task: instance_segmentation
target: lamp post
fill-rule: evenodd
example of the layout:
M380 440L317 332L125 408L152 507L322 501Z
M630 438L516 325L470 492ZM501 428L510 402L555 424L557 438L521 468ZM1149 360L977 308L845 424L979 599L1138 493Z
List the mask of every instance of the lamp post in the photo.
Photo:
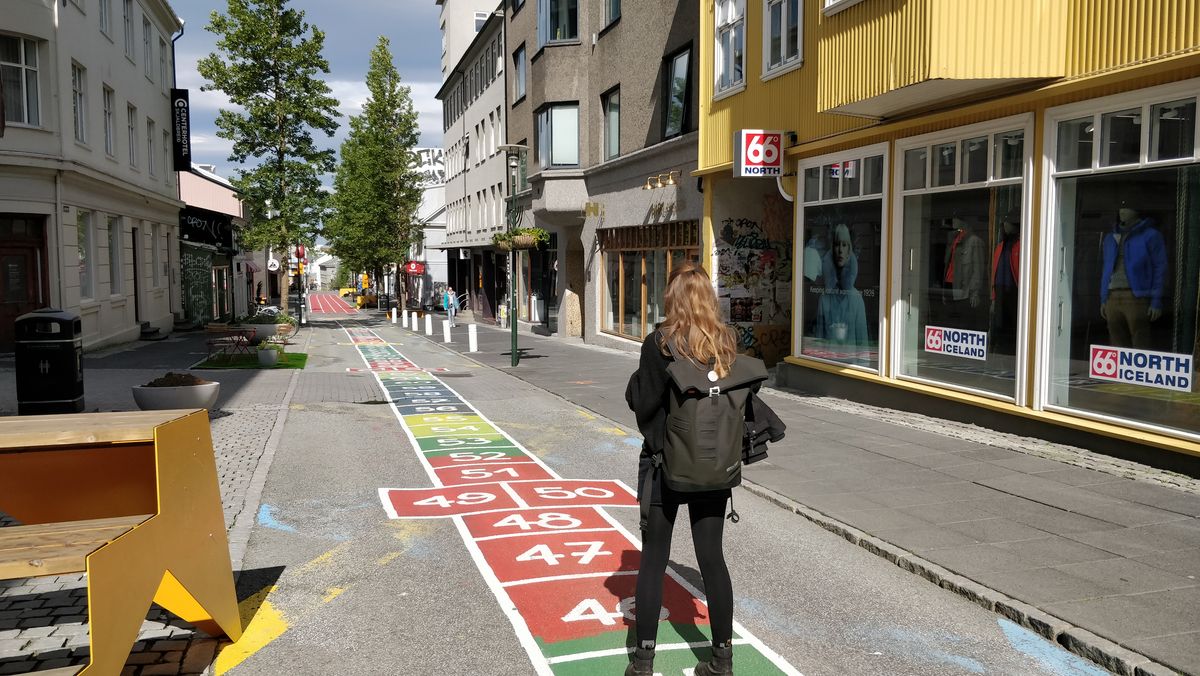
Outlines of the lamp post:
M506 154L509 190L507 216L507 228L510 232L516 228L520 222L521 212L517 205L517 180L521 159L528 150L527 146L519 144L503 144L499 146ZM515 248L510 248L509 257L509 318L511 337L511 366L515 367L519 364L518 337L516 311L517 298L516 287L516 269L517 254Z

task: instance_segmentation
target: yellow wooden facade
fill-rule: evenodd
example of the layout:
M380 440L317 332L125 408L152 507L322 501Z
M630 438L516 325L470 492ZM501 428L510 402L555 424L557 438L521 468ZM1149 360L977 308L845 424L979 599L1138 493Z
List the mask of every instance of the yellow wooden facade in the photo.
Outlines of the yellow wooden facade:
M1028 141L1033 159L1029 247L1032 261L1028 279L1033 299L1039 296L1038 264L1043 255L1042 187L1050 180L1043 162L1047 110L1056 106L1200 77L1200 4L1194 0L1030 0L862 0L827 15L824 0L803 0L802 66L775 78L762 79L763 0L745 0L745 88L714 101L714 1L702 0L699 52L699 142L697 175L710 175L714 191L733 190L739 181L726 179L732 166L734 133L741 129L771 129L792 132L784 172L795 172L798 160L1017 115L1032 115L1033 121ZM1024 417L1199 456L1200 442L1191 439L1004 401L791 356L788 363ZM902 234L890 203L884 211L885 231L884 253L892 251ZM884 299L896 299L892 259L887 256L881 292ZM1033 346L1041 329L1036 308L1029 308L1024 339ZM710 253L713 194L706 192L705 244ZM1019 399L1030 402L1037 384L1030 376ZM899 167L895 152L887 169L888 182ZM881 373L889 373L887 350L881 350ZM1033 348L1027 351L1025 368L1034 371ZM794 191L797 184L785 179L783 189Z

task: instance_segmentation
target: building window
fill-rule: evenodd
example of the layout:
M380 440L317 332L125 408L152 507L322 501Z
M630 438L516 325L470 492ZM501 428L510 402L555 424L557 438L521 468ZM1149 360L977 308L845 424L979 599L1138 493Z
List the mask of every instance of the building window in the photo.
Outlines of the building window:
M578 39L578 0L538 0L538 31L539 47L558 41L572 41Z
M144 73L147 78L152 79L153 75L152 71L153 49L151 36L152 30L152 25L149 19L143 16L142 26L143 38Z
M715 61L715 92L720 93L744 85L744 67L745 63L744 44L745 23L744 0L718 0L716 7L716 47L714 55Z
M115 95L113 90L106 86L103 89L103 112L104 144L106 154L111 157L115 154L115 130L113 117L114 115L114 101Z
M577 166L579 162L578 103L551 105L538 113L537 123L539 163L542 169L560 166Z
M901 145L904 159L900 297L901 375L934 381L1005 398L1016 397L1017 351L1022 333L1021 285L1029 279L1022 261L1022 217L1024 206L1025 129L1011 127L958 134L935 141Z
M163 270L161 262L161 229L160 224L156 223L151 225L151 245L152 283L154 288L161 287L163 276Z
M597 235L601 250L602 309L600 330L640 341L665 319L664 293L671 269L685 261L698 262L700 245L699 224L695 220L654 225L599 229Z
M764 73L768 73L799 61L801 50L801 0L764 0L764 32L767 38L764 42Z
M137 123L138 115L137 108L132 105L127 105L127 135L130 167L138 167L138 146L137 142L138 136L138 128Z
M162 132L162 145L161 147L163 172L165 177L167 185L171 185L173 169L170 163L171 159L170 155L171 141L170 132L165 129Z
M664 81L666 85L664 113L664 137L668 138L679 135L689 129L691 88L690 47L666 59L664 67Z
M156 123L151 119L147 117L146 126L147 169L150 176L157 176L157 161L155 148L156 130Z
M99 0L99 29L106 35L111 34L111 22L112 0Z
M1052 205L1048 211L1052 242L1045 249L1053 258L1049 293L1044 302L1049 340L1047 405L1200 435L1200 418L1195 415L1196 361L1200 354L1200 148L1197 144L1197 97L1175 93L1158 97L1142 92L1121 99L1126 105L1077 104L1069 110L1085 109L1085 114L1052 115L1046 126L1057 131Z
M26 124L32 126L40 126L39 85L38 74L38 45L35 41L0 34L0 73L3 83L2 91L4 107L4 116L7 123Z
M135 37L134 34L134 11L133 0L123 0L123 12L124 42L125 54L129 59L133 60L135 55L134 46Z
M605 25L610 24L620 18L621 14L621 0L605 0Z
M490 14L486 12L475 12L474 17L475 33L480 32L485 24Z
M108 260L110 276L110 295L119 295L122 291L122 285L123 271L121 263L122 256L123 236L120 217L110 215L107 220L108 240Z
M800 168L804 205L799 239L805 243L801 260L800 307L795 334L800 336L800 353L808 357L879 370L880 305L883 223L884 155L872 149L807 160Z
M159 67L160 83L163 93L167 92L170 82L167 69L168 61L167 57L168 53L167 43L160 37L158 41L159 49Z
M74 124L74 137L77 142L86 143L87 139L87 122L86 117L87 113L86 90L86 69L73 62L71 67L72 87L72 105Z
M93 253L94 241L93 233L92 212L84 210L78 210L77 217L77 249L79 261L78 266L80 295L82 299L92 299L94 295L94 269L95 265Z
M513 52L514 72L513 84L514 88L513 97L514 102L520 100L526 96L526 49L523 43Z
M620 153L620 91L618 87L601 96L601 101L604 119L603 138L604 155L605 160L616 158Z

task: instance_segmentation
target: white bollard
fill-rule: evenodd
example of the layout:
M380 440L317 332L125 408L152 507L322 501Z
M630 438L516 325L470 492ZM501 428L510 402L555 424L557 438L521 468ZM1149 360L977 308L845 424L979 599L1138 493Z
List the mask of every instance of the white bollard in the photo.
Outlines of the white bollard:
M415 332L419 331L419 325L416 311L410 312L410 328Z
M425 334L428 336L433 336L433 331L432 318L431 314L425 314Z
M409 319L407 311L400 311L401 319L403 328L408 328L409 324Z
M391 313L391 321L392 325L397 323L397 310L396 308L392 308Z
M442 320L443 343L452 343L451 336L450 323L449 320Z
M477 331L476 324L468 324L469 352L478 352L477 337Z

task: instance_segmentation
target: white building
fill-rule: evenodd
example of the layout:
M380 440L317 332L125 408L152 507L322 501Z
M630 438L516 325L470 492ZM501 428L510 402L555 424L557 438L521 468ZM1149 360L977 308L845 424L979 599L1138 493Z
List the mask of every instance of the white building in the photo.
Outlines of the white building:
M488 4L464 0L439 0L442 9L443 60L461 54L444 73L444 82L436 97L443 103L447 220L445 244L449 258L448 280L460 295L468 293L468 306L479 320L494 321L499 307L507 296L507 255L494 249L492 235L505 230L506 158L501 146L506 143L506 110L504 23L502 12L492 3L493 12L481 11ZM520 71L520 84L513 82L514 96L524 94L524 70Z
M187 204L180 213L180 269L182 306L180 319L190 325L197 326L215 320L227 320L249 314L252 305L265 287L266 275L265 262L257 262L253 251L238 251L236 233L245 228L244 208L238 191L228 180L218 175L214 165L193 163L189 172L179 172L180 197Z
M443 150L439 148L420 148L413 150L420 162L418 169L422 176L423 184L422 200L416 216L422 233L421 240L410 247L408 259L409 265L402 272L410 307L436 307L441 293L448 283L447 266L447 253L445 249L446 223L445 168L443 162Z
M174 63L171 38L183 25L165 0L4 0L0 24L0 70L3 74L4 127L0 159L0 296L17 302L0 303L0 351L12 350L14 316L46 305L81 315L85 348L137 339L143 327L169 331L180 303L177 250L180 199L172 164L169 90L173 83Z

